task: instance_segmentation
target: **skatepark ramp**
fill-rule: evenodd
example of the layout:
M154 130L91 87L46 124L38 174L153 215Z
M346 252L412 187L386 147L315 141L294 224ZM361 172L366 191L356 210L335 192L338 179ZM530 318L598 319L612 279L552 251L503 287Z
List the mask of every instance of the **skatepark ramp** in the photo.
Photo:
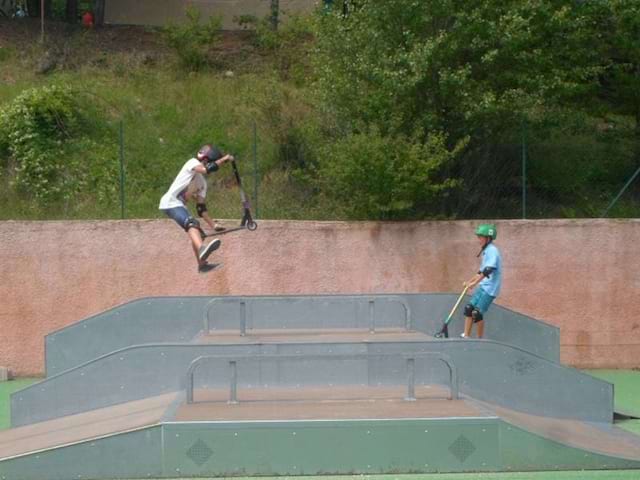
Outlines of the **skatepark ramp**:
M640 468L640 437L619 429L613 422L613 385L559 364L559 332L552 326L497 306L488 325L501 324L505 330L489 332L489 339L433 338L457 295L455 294L266 297L177 297L141 299L113 309L46 336L47 378L11 395L12 428L0 433L0 479L39 479L45 470L49 479L88 478L170 478L192 476L348 474L622 468Z
M330 328L372 330L391 327L404 328L407 324L411 330L431 336L438 331L457 298L457 294L404 294L400 295L328 295L306 296L154 297L135 300L88 318L45 336L45 359L46 375L50 376L119 349L133 345L168 342L172 343L189 342L205 331L241 330L244 322L245 332L258 329L323 329ZM558 328L494 304L486 328L486 338L520 347L529 352L556 362L560 361ZM452 336L462 333L462 322L452 322L450 329Z

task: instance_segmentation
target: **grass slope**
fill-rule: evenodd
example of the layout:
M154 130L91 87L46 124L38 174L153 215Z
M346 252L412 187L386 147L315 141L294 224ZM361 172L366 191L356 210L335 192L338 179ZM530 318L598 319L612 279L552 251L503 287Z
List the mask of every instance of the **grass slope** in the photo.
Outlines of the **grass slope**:
M12 169L0 164L0 189L0 219L96 219L120 217L120 129L122 125L125 174L125 218L164 218L158 210L158 202L184 163L205 143L215 143L236 156L246 192L251 198L259 186L259 198L252 198L258 218L307 219L327 219L332 215L292 173L298 166L300 134L310 139L321 126L304 69L292 72L279 65L277 53L263 51L246 32L224 33L210 52L211 64L199 72L186 71L177 65L174 53L165 46L160 31L111 27L87 31L67 30L64 25L49 24L47 49L34 40L39 32L37 23L0 20L0 110L25 90L59 84L72 89L83 113L84 137L67 139L66 163L85 165L87 173L87 185L69 201L34 202L29 192L16 191L12 186ZM240 219L242 212L239 194L230 168L224 168L209 179L210 214L218 218ZM55 67L45 74L38 73L42 63L52 58L56 61ZM87 150L87 142L92 142L98 147Z

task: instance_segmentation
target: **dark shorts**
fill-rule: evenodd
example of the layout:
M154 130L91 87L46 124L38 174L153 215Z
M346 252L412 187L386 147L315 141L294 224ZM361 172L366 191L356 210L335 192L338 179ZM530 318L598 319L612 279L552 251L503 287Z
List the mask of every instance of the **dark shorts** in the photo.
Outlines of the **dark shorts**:
M187 225L191 219L194 219L189 212L185 207L175 207L168 209L161 209L167 216L175 221L182 228L186 231L188 231Z
M486 313L495 298L487 293L481 288L479 287L475 292L472 298L471 297L470 304L472 305L482 314Z

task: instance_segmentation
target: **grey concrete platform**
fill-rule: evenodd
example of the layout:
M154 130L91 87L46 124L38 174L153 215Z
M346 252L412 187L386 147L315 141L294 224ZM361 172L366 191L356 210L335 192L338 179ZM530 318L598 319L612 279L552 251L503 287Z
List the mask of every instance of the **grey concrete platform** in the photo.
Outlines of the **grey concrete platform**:
M405 389L396 387L339 386L328 388L324 387L312 388L248 388L239 390L237 403L229 404L229 392L225 390L200 389L194 392L194 403L183 403L176 412L175 421L246 421L283 420L292 421L299 420L396 419L458 417L482 417L488 415L464 399L449 400L449 390L438 386L420 386L415 389L415 400L404 400Z
M296 329L260 329L252 330L244 335L239 335L238 330L221 330L199 334L193 339L193 343L220 344L271 344L294 343L343 343L366 342L391 342L414 341L437 341L434 337L419 331L396 328L382 328L372 331L366 329L330 328L318 328Z
M236 364L239 385L300 386L355 384L366 385L406 385L410 367L414 371L415 385L448 385L452 373L442 358L455 368L460 392L474 398L525 412L561 418L609 422L613 420L613 385L510 345L488 340L465 340L427 341L408 339L404 341L247 343L241 338L238 343L200 343L135 345L108 354L44 380L13 394L11 398L12 426L18 426L175 391L184 387L190 365L201 357L210 358L195 374L197 387L213 388L228 385L231 365Z
M450 325L451 339L433 338L457 296L453 294L405 294L401 295L335 295L267 297L174 297L141 299L104 312L47 336L45 343L47 378L11 395L12 429L0 433L0 480L40 480L43 471L49 480L234 476L454 472L566 469L640 468L640 437L618 429L613 422L613 385L559 364L559 329L496 305L484 340L455 338L462 328L460 317Z
M90 440L122 433L150 426L161 422L166 412L180 394L172 393L100 409L16 428L0 431L0 460L28 454L32 454L53 449L57 449Z
M501 471L539 469L640 468L640 438L609 424L582 422L529 415L465 397L458 400L447 400L448 389L430 386L417 388L415 401L404 400L402 389L353 385L326 389L301 388L247 389L239 391L239 403L228 403L225 389L200 389L195 392L195 403L185 403L185 392L177 392L22 427L0 433L0 479L37 480L46 472L49 480L131 478L172 478L176 476L291 475L365 473Z
M440 329L458 295L442 293L422 294L258 296L200 297L154 297L135 300L90 317L45 336L45 360L47 377L86 363L103 355L132 345L191 342L204 333L223 331L246 332L249 336L253 330L313 330L336 329L377 331L387 329L402 329L422 333L431 337ZM559 332L558 328L496 304L492 306L486 327L486 338L508 344L551 361L560 363ZM460 311L449 326L452 338L462 331L463 324Z

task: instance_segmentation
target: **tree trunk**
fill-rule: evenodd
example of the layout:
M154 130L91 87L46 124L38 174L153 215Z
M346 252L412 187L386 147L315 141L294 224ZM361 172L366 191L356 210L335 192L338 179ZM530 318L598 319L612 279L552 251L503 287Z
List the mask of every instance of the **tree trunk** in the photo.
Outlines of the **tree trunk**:
M66 0L66 11L65 13L66 21L70 23L76 23L78 19L78 0Z
M94 0L94 19L95 25L103 25L104 21L105 7L105 0Z

